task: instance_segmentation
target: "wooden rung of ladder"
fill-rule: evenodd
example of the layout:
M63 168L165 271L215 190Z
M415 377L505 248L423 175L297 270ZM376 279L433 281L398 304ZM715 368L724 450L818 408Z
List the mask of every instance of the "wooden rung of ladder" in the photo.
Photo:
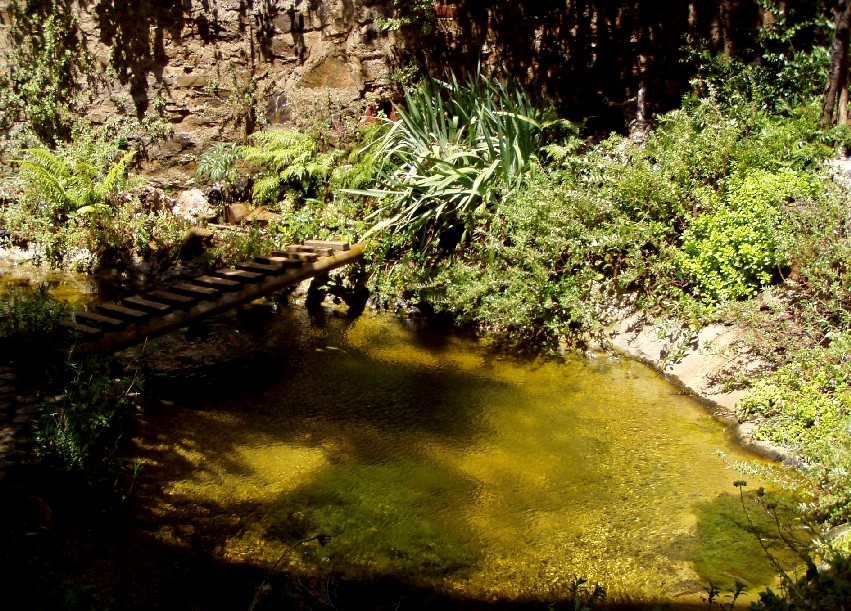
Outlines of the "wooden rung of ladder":
M271 256L259 256L254 258L255 262L269 265L273 265L288 268L297 268L302 266L303 262L302 260L293 258L286 256L272 254Z
M95 323L91 326L101 327L99 328L117 327L123 325L125 321L114 317L87 311L79 311L75 313L75 317L79 322L79 318L86 322L82 324Z
M141 321L149 317L149 312L127 307L119 304L103 304L98 306L99 311L104 315L128 321Z
M284 273L288 269L282 266L261 263L250 261L239 263L236 266L237 269L254 273L258 273L266 275L279 275Z
M237 269L224 268L213 272L214 275L223 278L243 283L258 283L263 281L264 275L260 273Z
M100 335L103 333L103 329L84 324L70 320L62 320L60 324L70 329L85 335L94 336Z
M122 299L123 302L134 309L143 310L153 314L164 314L172 310L173 306L169 304L156 301L152 301L138 296L133 296Z
M216 288L200 286L186 282L177 283L169 287L169 291L191 296L200 299L207 299L219 295L220 291Z
M289 250L289 246L287 251L272 251L271 255L273 256L289 258L311 263L317 261L320 256L312 252L305 252L293 250Z
M315 246L291 244L287 246L287 254L296 254L311 253L321 257L329 256L333 256L334 252L334 248Z
M321 248L330 248L336 251L346 251L350 250L350 245L348 242L331 240L304 240L304 246L309 246Z
M196 298L168 291L160 290L155 290L147 294L146 299L157 301L174 306L183 307L188 307L197 300Z
M242 286L239 282L214 276L203 275L192 279L192 283L206 287L210 287L229 292L241 290Z

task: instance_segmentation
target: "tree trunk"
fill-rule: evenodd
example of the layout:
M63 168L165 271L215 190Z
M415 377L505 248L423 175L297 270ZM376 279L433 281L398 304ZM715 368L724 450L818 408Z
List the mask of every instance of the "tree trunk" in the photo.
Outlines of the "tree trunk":
M842 0L837 5L834 11L835 15L835 28L828 80L824 93L822 109L822 124L826 126L832 124L837 119L839 114L846 114L844 108L839 112L839 106L842 105L843 93L848 85L849 57L849 41L851 37L851 0Z

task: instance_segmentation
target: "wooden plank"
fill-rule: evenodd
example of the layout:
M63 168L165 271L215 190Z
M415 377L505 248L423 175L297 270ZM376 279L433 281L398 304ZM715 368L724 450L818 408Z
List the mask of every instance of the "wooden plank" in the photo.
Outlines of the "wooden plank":
M123 299L122 301L135 309L143 310L155 314L164 314L172 310L172 306L168 304L150 300L137 296L132 296Z
M243 283L257 283L262 282L264 278L264 274L244 270L224 268L213 272L214 275L227 279L237 281Z
M198 300L196 298L163 290L155 290L147 294L147 298L164 303L182 307L186 307Z
M350 243L344 241L328 240L304 240L304 246L311 246L323 248L330 248L336 251L348 251L350 248Z
M206 299L220 295L220 290L210 287L206 287L195 285L187 282L183 282L169 286L170 291L195 297L201 299Z
M254 261L262 264L279 266L287 268L297 268L301 266L303 262L300 260L286 256L280 256L273 255L269 256L263 256L255 257Z
M286 270L286 268L282 266L265 264L256 262L244 262L236 265L237 269L243 270L255 273L260 273L272 275L278 275L283 274Z
M292 255L304 253L312 253L319 257L330 257L334 256L334 249L326 246L310 246L298 244L289 244L285 253L280 251L273 251L272 254L280 253L281 255L288 254Z
M312 252L302 252L294 250L288 250L293 247L291 245L286 252L282 251L273 251L271 256L277 256L300 260L306 262L316 262L320 256Z
M149 313L141 310L131 308L118 304L114 304L106 303L98 306L99 312L105 315L129 321L139 321L148 318Z
M79 311L74 314L76 320L82 319L88 323L94 323L94 326L102 328L123 326L122 325L126 322L117 318L88 311Z
M61 325L85 335L95 336L103 334L103 329L80 323L70 320L65 320L60 322Z
M207 287L216 288L222 291L226 291L228 292L240 290L242 288L242 284L236 281L221 278L213 276L203 275L192 279L192 283Z
M333 248L317 246L299 246L298 250L292 251L298 253L312 253L317 255L321 257L332 256L335 251Z

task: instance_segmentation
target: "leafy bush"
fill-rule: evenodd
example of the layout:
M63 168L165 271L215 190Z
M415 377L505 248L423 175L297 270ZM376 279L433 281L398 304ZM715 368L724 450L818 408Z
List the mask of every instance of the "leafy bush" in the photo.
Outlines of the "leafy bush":
M851 517L851 385L851 334L846 332L832 336L826 349L820 346L800 351L791 363L755 383L749 395L742 400L737 409L740 416L760 421L755 436L796 450L807 464L809 470L821 486L820 509L833 522Z
M64 393L59 401L42 404L33 435L34 451L37 460L58 470L80 470L92 477L100 471L99 467L107 467L115 452L123 427L130 413L134 397L138 394L139 380L116 378L110 375L108 365L101 361L76 362L72 360L67 363L64 373Z
M82 159L76 159L44 149L29 149L25 151L27 158L15 161L20 165L25 183L25 197L38 209L51 211L54 221L61 222L73 214L80 215L109 212L109 199L132 184L128 177L128 166L135 155L135 151L127 152L107 169L103 170Z
M431 0L393 0L394 15L389 18L376 20L376 24L384 30L393 31L406 27L418 25L423 34L429 34L433 29L436 16L435 9L436 3Z
M224 186L233 185L237 179L236 162L240 159L242 154L239 146L234 143L215 143L199 157L196 169L196 180Z
M803 231L821 232L803 227L817 199L823 204L824 185L809 173L829 154L816 115L808 110L782 120L755 109L738 117L726 111L712 98L659 118L659 125L642 147L617 136L594 145L580 143L569 133L565 142L546 146L548 165L542 168L533 160L512 186L503 180L488 183L491 194L487 214L466 216L466 242L448 258L439 250L421 254L408 250L409 235L402 224L384 236L374 267L384 266L373 282L374 290L425 301L463 321L525 341L552 343L577 331L592 328L611 299L628 292L639 307L661 307L691 319L706 319L719 300L747 297L776 277L791 260ZM424 202L421 211L412 199L408 208L398 208L396 214L433 215ZM385 211L395 203L390 196L378 209ZM434 210L447 214L448 206Z
M80 40L76 19L69 11L60 9L49 1L41 12L29 2L15 1L8 4L11 21L9 30L10 48L0 60L0 128L8 128L13 121L27 121L44 143L52 145L67 136L71 113L79 93L82 77L90 77L95 62Z
M138 183L128 170L135 154L121 149L127 144L121 133L110 129L103 132L79 129L73 144L51 151L44 149L29 149L22 152L20 175L24 182L23 194L0 209L0 224L8 228L18 241L34 242L40 255L52 265L73 265L79 268L87 268L96 264L105 255L119 255L128 259L133 254L145 256L157 251L173 249L182 238L186 223L176 218L168 210L150 210L128 192Z
M814 572L809 571L795 581L788 579L783 581L780 596L770 589L760 593L758 601L751 604L752 611L793 611L800 610L829 611L846 608L851 596L851 558L836 553L831 559L828 567Z
M54 298L46 285L42 284L36 290L24 289L15 290L4 296L0 306L0 352L22 356L34 352L40 353L40 350L25 350L23 345L40 344L45 348L57 344L57 333L59 322L69 319L70 311L69 305Z
M782 251L782 205L798 198L814 194L814 185L804 176L788 170L774 174L761 170L754 170L732 178L724 201L717 209L696 218L692 226L682 236L682 250L677 259L678 264L696 288L697 296L710 303L745 298L754 295L758 289L770 283L773 274L788 263L788 254Z
M24 184L24 192L20 199L3 212L5 226L20 239L37 241L48 261L58 263L73 249L82 246L73 234L78 228L95 227L115 213L116 196L134 184L128 173L128 167L134 155L133 151L124 153L105 167L97 167L88 161L84 151L66 149L55 152L44 149L27 149L24 159L18 160Z
M709 90L730 107L742 104L765 108L774 113L786 113L809 103L821 94L826 81L829 62L829 47L833 26L821 2L798 3L793 6L768 0L759 2L760 8L773 18L756 32L753 50L733 57L725 54L713 55L695 43L689 63L697 66L696 86Z

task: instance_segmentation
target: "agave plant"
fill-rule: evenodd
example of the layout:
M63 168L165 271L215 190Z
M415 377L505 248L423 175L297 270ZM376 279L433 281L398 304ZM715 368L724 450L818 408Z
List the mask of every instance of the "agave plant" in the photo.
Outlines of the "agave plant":
M516 83L493 81L476 71L461 82L453 72L444 80L431 79L405 91L404 105L396 108L400 118L378 143L380 154L394 170L384 178L388 187L357 191L361 195L377 197L379 204L372 218L377 222L367 235L383 229L419 235L422 247L449 231L467 231L490 210L497 195L514 188L529 170L540 145L542 131L549 122L548 114L534 103L530 95Z

